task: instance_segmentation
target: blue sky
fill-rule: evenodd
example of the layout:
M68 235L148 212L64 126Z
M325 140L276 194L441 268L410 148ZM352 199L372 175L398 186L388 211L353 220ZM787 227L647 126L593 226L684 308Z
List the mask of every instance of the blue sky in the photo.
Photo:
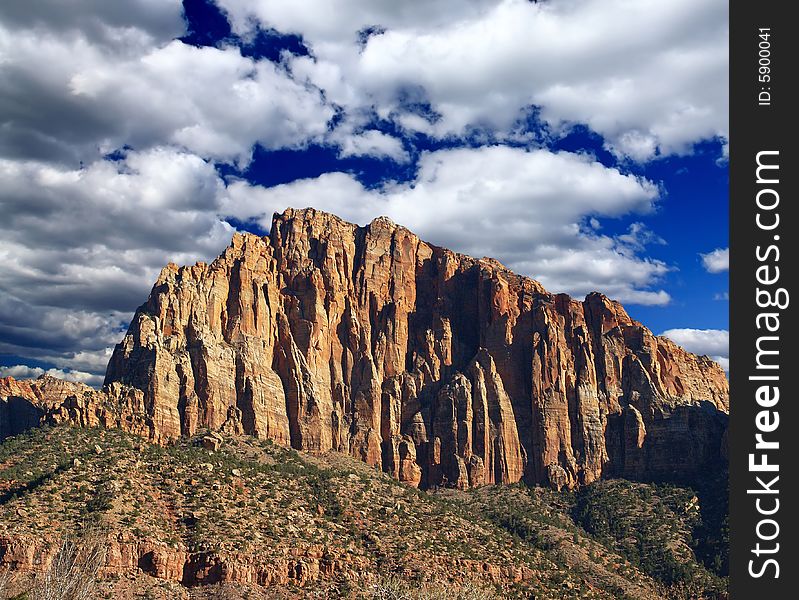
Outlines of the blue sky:
M108 355L164 263L213 259L238 228L264 234L274 213L290 206L315 206L364 225L383 213L434 243L472 254L494 256L517 271L579 297L595 288L623 302L633 317L693 351L710 354L726 365L728 328L727 3L722 1L578 0L531 3L524 0L432 0L426 3L353 0L239 0L133 1L123 6L96 0L78 0L67 7L54 0L0 6L0 236L0 375L34 376L46 371L95 384L101 381Z

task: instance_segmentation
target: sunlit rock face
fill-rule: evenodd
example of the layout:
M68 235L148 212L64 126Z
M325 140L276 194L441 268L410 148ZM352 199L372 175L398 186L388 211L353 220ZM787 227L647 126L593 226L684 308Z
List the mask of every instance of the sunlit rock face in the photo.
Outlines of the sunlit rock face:
M640 478L693 478L723 458L729 394L724 370L707 357L696 357L632 320L621 305L595 292L582 301L548 293L537 281L514 274L493 259L476 259L428 244L404 228L380 217L363 228L312 208L275 214L269 237L237 233L224 253L210 264L165 267L108 364L104 391L73 394L60 405L48 407L48 419L124 427L161 443L205 429L246 433L309 451L345 451L413 485L466 487L523 480L561 488L584 484L608 474Z

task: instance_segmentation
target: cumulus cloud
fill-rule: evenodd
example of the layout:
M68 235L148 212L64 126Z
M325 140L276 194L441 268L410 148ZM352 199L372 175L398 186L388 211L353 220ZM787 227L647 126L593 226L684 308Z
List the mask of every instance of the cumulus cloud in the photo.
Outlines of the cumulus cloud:
M0 352L51 365L72 377L101 377L109 352L165 262L189 263L213 258L228 243L232 230L225 217L260 221L267 229L273 211L309 204L363 224L384 213L434 243L479 256L496 256L515 270L537 278L550 289L580 295L597 288L627 303L666 304L670 297L659 283L671 266L646 256L649 247L664 243L643 221L661 196L656 183L626 173L579 154L490 145L422 152L412 146L420 132L456 146L464 135L473 143L539 143L581 122L602 135L608 148L624 159L647 160L658 154L687 152L697 140L726 135L726 2L627 3L622 0L595 0L531 3L521 0L346 1L217 0L244 39L260 26L302 35L311 56L284 55L277 63L244 56L236 46L195 47L173 39L186 29L179 0L133 0L126 2L33 0L0 4L0 327ZM337 148L341 157L368 156L407 164L414 180L367 190L352 174L333 172L271 188L219 178L219 163L248 164L254 146L301 149L311 142ZM548 127L541 137L531 136L521 124L536 105ZM638 214L626 232L614 236L603 223Z
M728 330L706 329L679 328L665 331L662 334L692 353L709 356L723 367L725 371L729 371L729 334Z
M173 39L185 29L179 1L137 0L124 4L82 0L65 5L54 0L33 0L0 6L0 105L4 110L0 155L41 160L86 161L125 145L137 148L175 143L208 159L246 163L254 143L272 149L320 140L340 146L344 155L373 155L405 160L397 141L369 127L344 128L329 134L327 128L336 106L361 120L368 114L390 120L409 133L420 131L439 137L486 131L490 139L515 139L518 122L535 105L554 132L582 122L601 134L612 152L645 161L660 153L688 152L696 140L727 136L727 2L594 0L532 3L525 0L433 0L421 4L367 0L290 2L286 0L216 0L245 40L258 26L302 35L312 56L284 56L281 64L244 57L235 46L197 48Z
M28 379L37 377L44 373L44 369L31 367L24 365L15 365L13 366L0 366L0 377L12 377L16 379Z
M39 162L0 160L0 240L0 352L51 362L59 367L99 373L104 370L109 347L118 342L134 308L144 300L161 267L169 260L185 264L214 257L229 241L233 228L217 217L217 206L224 187L213 166L197 156L174 149L158 148L129 154L120 161L101 160L79 170Z
M272 213L288 206L311 206L336 213L354 222L365 223L379 215L388 216L431 242L473 255L497 257L512 269L539 279L549 289L579 295L598 289L623 301L644 304L664 304L670 300L666 291L649 289L670 269L665 263L640 256L639 251L659 238L636 222L625 235L613 238L583 224L587 218L610 218L651 211L660 193L652 182L608 168L581 154L540 150L528 151L501 146L467 149L443 150L422 154L416 179L408 185L390 185L380 190L367 190L350 174L331 173L270 188L256 187L240 180L227 188L221 211L242 221L257 219L263 228L269 228Z
M729 248L719 248L708 253L700 255L704 268L710 273L720 273L729 270Z
M313 57L293 57L290 62L293 70L326 90L329 98L344 107L372 106L382 117L391 117L403 125L436 136L461 135L476 127L508 133L530 105L540 106L542 117L555 131L573 123L585 123L605 138L607 147L618 155L643 162L659 154L686 153L699 139L727 138L728 5L721 0L659 2L655 1L595 0L532 3L522 0L403 3L370 0L290 2L283 0L217 0L238 32L245 34L258 25L300 34L313 51ZM419 106L429 105L428 114L419 114ZM364 39L363 31L378 32Z
M0 21L15 29L45 29L64 32L79 30L86 32L94 41L114 46L125 31L135 30L156 40L167 41L181 34L184 28L181 0L129 0L124 3L110 2L103 0L72 0L68 3L57 0L26 0L22 2L5 2L0 5Z
M369 156L377 158L389 158L401 163L406 162L411 158L403 147L401 141L397 138L375 130L370 130L359 133L345 132L337 130L327 139L340 145L340 153L341 157L356 156Z
M3 117L0 157L69 162L90 161L126 145L139 150L169 144L180 146L203 157L221 161L246 163L256 142L266 148L295 147L327 133L327 123L334 113L317 88L295 82L286 70L267 60L255 60L242 56L238 47L195 47L176 40L165 41L133 26L114 28L106 41L98 40L85 28L64 30L37 20L27 24L22 18L21 29L0 23L0 75L5 83L0 89Z
M84 372L71 370L67 371L59 369L45 369L38 367L32 367L25 365L16 365L12 366L0 366L0 377L12 377L17 380L22 379L34 379L43 375L47 375L70 381L82 383L95 387L97 387L102 384L103 378L99 376Z

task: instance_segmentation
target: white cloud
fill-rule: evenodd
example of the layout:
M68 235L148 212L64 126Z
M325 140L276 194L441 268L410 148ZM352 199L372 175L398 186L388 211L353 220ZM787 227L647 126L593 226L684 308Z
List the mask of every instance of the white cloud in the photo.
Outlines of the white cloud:
M315 56L291 59L292 68L326 90L329 99L349 108L373 106L380 115L391 115L403 125L440 136L463 133L470 127L483 127L500 132L510 132L525 106L539 105L542 117L556 129L570 123L585 123L605 137L608 149L636 160L650 160L655 154L686 153L696 141L716 137L727 138L728 5L720 0L658 2L654 0L572 0L533 3L523 0L404 3L368 0L290 2L286 0L216 0L229 15L235 29L247 33L257 24L303 35ZM402 98L429 102L439 118L432 123L418 117ZM357 32L376 25L386 30L360 45Z
M0 293L0 352L33 358L67 369L103 373L107 359L107 349L118 341L135 307L144 300L160 269L169 260L183 264L214 258L229 242L233 228L217 217L218 202L224 187L213 166L194 155L172 149L156 148L142 152L130 152L124 161L97 161L82 169L70 169L39 162L0 160Z
M710 273L718 273L730 270L729 269L729 248L719 248L705 254L700 254L704 268Z
M4 115L4 141L0 143L0 156L30 159L89 162L126 144L138 150L175 143L198 155L220 161L248 162L255 142L269 149L298 146L325 135L334 110L326 104L319 90L294 81L286 70L266 60L258 61L242 56L238 48L199 48L176 41L164 42L134 28L125 28L112 46L99 42L82 29L63 31L37 26L13 31L0 23L0 76L6 82L0 89L0 101Z
M496 0L429 0L425 2L396 2L392 0L305 0L301 6L289 0L217 0L217 4L225 10L235 30L247 34L259 22L285 32L302 33L315 43L358 42L357 33L371 26L436 29L446 25L480 16L496 4Z
M339 142L341 147L340 155L344 157L351 156L369 156L379 158L390 158L398 162L407 162L410 158L399 139L375 130L371 130L358 133L347 133L343 135L337 130L330 139L335 142Z
M44 373L44 369L34 367L30 367L26 365L16 365L12 366L0 366L0 377L12 377L15 379L23 379L36 378Z
M56 0L37 0L0 6L0 73L5 83L0 90L4 119L0 156L91 163L99 154L127 145L138 149L176 143L199 155L213 160L246 162L255 142L269 149L322 141L339 145L343 156L366 155L407 160L398 140L364 127L365 115L375 113L394 120L403 129L445 136L484 127L490 139L516 138L517 120L531 104L541 105L543 118L556 130L566 123L585 123L604 136L610 149L643 161L657 152L685 152L696 140L726 134L727 5L720 0L630 3L626 0L597 0L532 3L522 0L432 0L423 4L367 0L289 2L285 0L218 0L239 33L249 34L257 24L301 34L313 50L314 57L284 57L287 68L241 56L238 48L196 48L171 39L184 28L179 1L133 0L124 7L97 0L78 0L67 9ZM362 125L327 132L335 101ZM357 32L378 25L385 31L363 41ZM431 103L429 114L420 115L412 103Z
M0 366L0 377L12 377L17 380L24 379L35 379L45 374L69 381L83 383L95 387L102 385L103 378L102 377L85 372L71 370L51 369L45 369L38 367L32 367L25 365L16 365L12 366Z
M362 224L383 213L435 243L480 256L497 256L511 268L540 279L549 289L580 295L596 288L626 302L666 304L670 295L658 285L670 266L646 256L646 248L662 241L639 222L621 235L604 234L606 220L651 211L660 194L656 185L579 155L496 146L422 153L415 181L367 191L351 174L333 173L268 189L237 181L226 187L215 170L215 162L248 162L254 143L270 149L320 143L336 146L341 156L370 156L405 163L418 156L405 150L415 131L443 138L468 133L476 140L523 139L518 120L534 104L555 133L581 122L603 135L610 150L640 161L656 153L685 152L695 140L726 134L726 2L593 0L532 3L520 0L433 0L423 3L366 0L289 2L285 0L221 0L237 31L246 34L258 23L302 35L313 57L284 56L281 64L244 57L236 47L197 48L172 39L185 29L179 0L77 1L33 0L0 5L0 352L35 359L65 372L101 375L110 347L166 260L184 263L211 259L228 243L232 229L219 215L258 219L268 228L272 213L288 206L313 205ZM405 140L372 129L374 116L394 122ZM126 146L131 148L121 160L102 160L103 154ZM358 32L376 24L386 30L359 41ZM337 105L343 109L332 132L327 129Z
M727 356L729 349L729 334L728 330L706 329L679 328L666 330L661 334L669 338L689 351L697 354L710 356L715 355Z
M15 29L34 29L67 32L79 30L86 32L93 41L112 47L117 46L121 38L134 32L159 41L167 41L181 34L184 28L181 0L128 0L124 3L101 0L71 0L67 3L60 0L26 0L22 2L0 2L0 21Z
M652 231L644 224L640 222L635 222L630 225L626 234L616 236L617 240L628 247L631 251L643 251L650 244L665 245L666 241ZM593 223L590 225L595 228Z
M650 289L670 268L664 263L638 256L645 245L659 239L637 222L627 234L614 239L581 225L589 217L614 217L651 211L658 196L658 188L651 182L605 167L585 156L566 152L532 151L496 146L473 149L442 150L421 155L417 179L408 185L391 185L381 190L367 190L349 174L335 173L265 189L241 181L228 186L221 211L242 220L258 219L264 229L270 226L272 213L288 206L313 206L362 224L384 214L431 242L477 256L494 256L516 271L537 278L551 290L580 295L599 289L623 301L644 304L665 304L670 300L666 291Z
M729 334L728 330L706 329L679 328L665 331L660 335L667 337L690 352L701 355L709 356L723 367L725 371L729 371Z

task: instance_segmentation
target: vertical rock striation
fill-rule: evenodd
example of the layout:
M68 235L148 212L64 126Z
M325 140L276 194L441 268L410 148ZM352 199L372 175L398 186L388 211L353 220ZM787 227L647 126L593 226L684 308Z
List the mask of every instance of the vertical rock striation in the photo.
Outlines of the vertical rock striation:
M88 393L82 409L73 398L67 420L87 412L125 426L126 421L160 443L204 428L236 430L308 451L344 451L413 485L462 487L524 480L562 487L589 483L606 473L635 477L694 477L721 457L729 401L726 376L716 362L690 354L631 319L621 305L595 292L582 301L548 293L537 281L516 275L492 259L476 259L425 243L408 230L380 217L362 228L320 211L290 209L275 215L269 237L238 233L223 254L210 264L165 267L109 363L99 413Z

